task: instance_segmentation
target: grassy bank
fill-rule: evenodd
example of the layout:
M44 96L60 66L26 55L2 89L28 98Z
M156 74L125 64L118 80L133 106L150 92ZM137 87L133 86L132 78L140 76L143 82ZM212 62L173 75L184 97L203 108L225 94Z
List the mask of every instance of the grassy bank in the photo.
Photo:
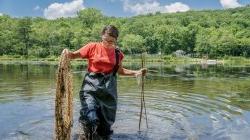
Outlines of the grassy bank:
M236 65L241 65L250 64L250 58L240 57L236 57L228 56L216 59L204 59L200 58L184 57L186 56L181 57L177 57L170 55L151 55L147 54L146 57L146 61L149 63L157 63L176 64L200 64L198 63L205 64L214 64L214 63L218 64L233 65L238 64ZM57 64L60 57L56 56L50 56L45 58L41 58L31 57L26 58L22 56L11 56L3 55L5 56L0 56L0 63L25 63L29 62L30 63L34 63L38 62L40 63ZM140 63L141 59L140 55L126 55L124 60L122 61L125 63ZM85 61L87 60L82 61L81 59L78 59L73 61L72 62L73 65L79 65L87 62Z
M44 58L30 57L26 58L23 56L11 56L3 55L5 56L0 56L0 63L11 64L23 64L28 63L35 64L37 63L42 64L46 64L57 65L59 61L59 56L51 56ZM81 59L78 59L71 62L72 65L80 65L86 63L86 60L82 61Z

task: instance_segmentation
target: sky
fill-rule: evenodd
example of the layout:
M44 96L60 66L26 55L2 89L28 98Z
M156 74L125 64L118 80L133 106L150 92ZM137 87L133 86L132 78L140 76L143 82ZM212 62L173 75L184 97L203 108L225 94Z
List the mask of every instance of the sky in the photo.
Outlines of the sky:
M37 17L43 17L47 19L54 19L62 17L72 17L76 16L77 11L87 8L95 8L100 10L103 14L107 16L124 17L129 17L142 14L153 13L157 12L166 13L183 12L191 10L214 9L224 9L240 7L250 4L250 0L0 0L0 16L5 14L9 15L13 17L22 17L26 16Z

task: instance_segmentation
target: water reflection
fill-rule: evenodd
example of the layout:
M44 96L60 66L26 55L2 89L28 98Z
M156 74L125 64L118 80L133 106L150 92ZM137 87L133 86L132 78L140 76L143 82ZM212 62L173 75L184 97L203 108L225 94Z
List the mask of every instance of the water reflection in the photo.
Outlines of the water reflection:
M137 78L119 77L119 94L117 118L114 127L115 133L112 139L214 139L248 139L250 130L250 67L240 67L217 65L210 65L206 66L198 65L179 65L147 64L149 71L146 81L145 96L148 115L149 128L148 130L143 122L143 132L138 134L138 128L140 104L140 90L137 84ZM53 139L55 84L55 79L56 65L34 64L30 65L26 64L0 64L0 123L3 126L0 131L0 139ZM82 80L86 66L73 66L74 86L74 134L77 124L78 112L80 105L78 97L78 93ZM138 68L138 64L127 64L127 68Z

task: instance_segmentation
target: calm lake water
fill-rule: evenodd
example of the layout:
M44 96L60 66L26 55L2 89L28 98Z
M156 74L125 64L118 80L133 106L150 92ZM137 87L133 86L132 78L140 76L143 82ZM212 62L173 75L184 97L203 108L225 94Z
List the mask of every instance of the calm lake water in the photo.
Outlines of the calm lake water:
M145 88L145 96L149 126L148 130L143 119L142 132L138 134L138 127L140 107L140 91L137 78L125 77L118 77L118 84L119 96L118 103L118 109L116 121L113 127L114 131L113 139L132 140L142 139L151 140L184 140L188 139L213 140L248 140L250 137L250 66L238 67L234 66L212 65L178 65L148 64L149 73L146 79ZM42 140L53 139L54 125L55 76L57 66L38 63L31 64L0 64L0 140L24 140L22 139ZM73 71L74 95L74 117L73 136L77 128L77 119L79 115L80 104L78 94L84 74L85 66L74 66ZM139 64L128 64L126 68L137 68Z

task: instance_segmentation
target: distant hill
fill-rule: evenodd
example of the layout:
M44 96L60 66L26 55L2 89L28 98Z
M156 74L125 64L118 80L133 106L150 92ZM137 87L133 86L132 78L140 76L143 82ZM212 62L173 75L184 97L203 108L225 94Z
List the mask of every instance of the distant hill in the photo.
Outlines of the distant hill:
M7 15L0 16L0 55L26 55L37 57L46 57L50 55L59 55L63 48L68 48L72 50L78 49L88 42L100 40L100 32L105 25L112 24L117 26L120 31L120 35L118 44L123 51L128 54L134 54L146 51L151 54L170 54L178 50L182 50L188 54L193 54L198 56L207 55L210 57L233 56L250 56L250 6L232 9L222 10L213 10L191 11L180 13L159 13L135 16L136 17L123 18L109 17L104 15L98 10L91 8L79 11L78 16L74 18L62 18L54 20L48 20L40 17L36 18L27 17L23 18L13 18Z

